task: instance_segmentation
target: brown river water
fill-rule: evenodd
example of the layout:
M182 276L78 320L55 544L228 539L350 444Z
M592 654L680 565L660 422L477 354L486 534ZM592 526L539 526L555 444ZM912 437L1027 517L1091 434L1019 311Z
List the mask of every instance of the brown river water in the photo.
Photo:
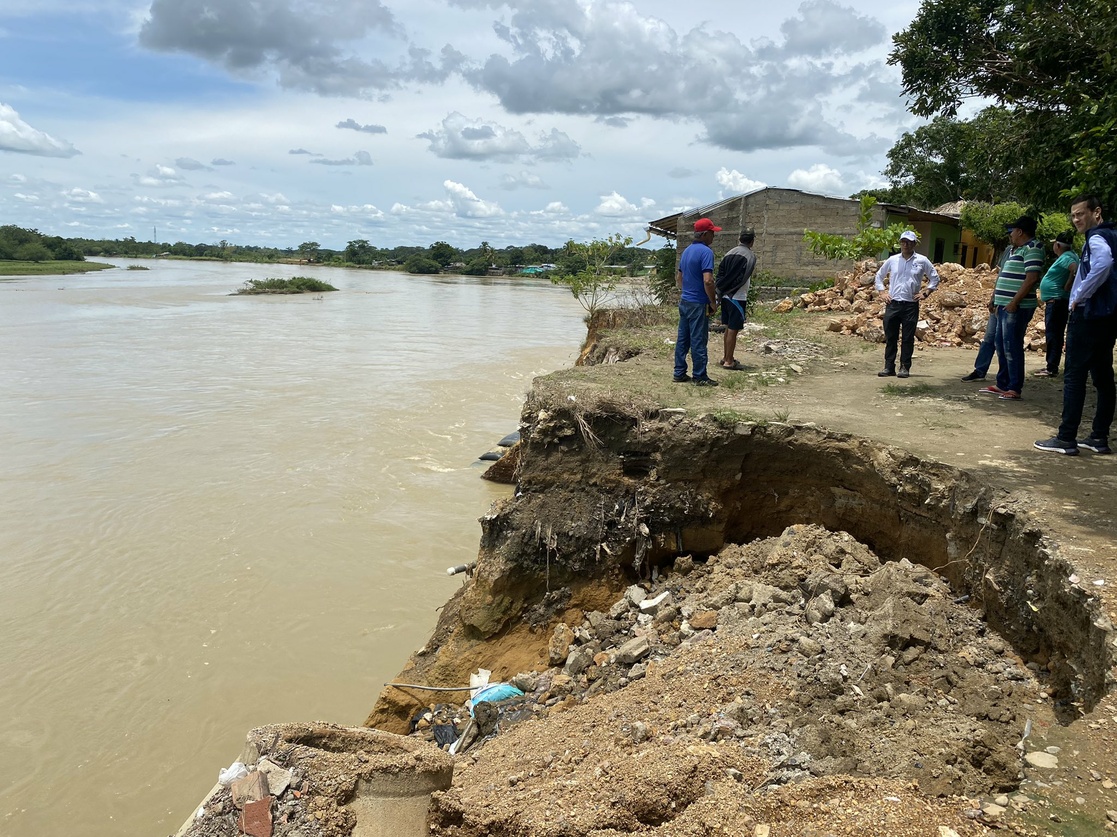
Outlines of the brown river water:
M533 377L572 364L584 334L582 310L568 292L541 280L435 277L275 265L143 262L150 270L119 269L86 275L0 279L0 836L166 835L174 832L239 751L246 730L271 722L318 720L359 725L379 691L429 635L438 608L461 582L444 570L475 558L480 532L477 519L509 489L482 481L476 457L517 427L521 405ZM246 279L314 274L341 289L336 293L282 297L230 296Z

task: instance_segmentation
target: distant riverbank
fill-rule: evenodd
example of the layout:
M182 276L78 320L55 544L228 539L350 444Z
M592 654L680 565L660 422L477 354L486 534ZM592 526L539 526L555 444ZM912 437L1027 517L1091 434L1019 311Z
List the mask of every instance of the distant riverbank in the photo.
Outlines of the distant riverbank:
M20 276L51 275L64 275L97 271L115 267L115 265L101 262L81 261L68 261L55 260L39 262L25 261L6 261L0 261L0 278Z

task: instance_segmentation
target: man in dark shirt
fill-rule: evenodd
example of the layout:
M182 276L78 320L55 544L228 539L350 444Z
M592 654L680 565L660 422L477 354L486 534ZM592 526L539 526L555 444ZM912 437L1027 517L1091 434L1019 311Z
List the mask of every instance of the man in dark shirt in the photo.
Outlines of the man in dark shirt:
M723 337L723 357L719 366L726 369L737 370L744 368L734 357L737 338L747 317L747 302L751 284L751 276L758 260L752 249L755 239L754 230L746 228L739 236L739 245L725 254L718 267L716 285L721 304L721 321L726 327Z

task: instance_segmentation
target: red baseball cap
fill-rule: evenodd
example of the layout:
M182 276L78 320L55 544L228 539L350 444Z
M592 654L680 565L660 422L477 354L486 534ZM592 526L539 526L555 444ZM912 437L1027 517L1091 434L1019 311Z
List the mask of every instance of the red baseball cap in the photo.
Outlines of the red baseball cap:
M694 227L694 232L706 232L711 231L715 232L722 231L722 228L713 224L711 220L707 218L702 218L695 222Z

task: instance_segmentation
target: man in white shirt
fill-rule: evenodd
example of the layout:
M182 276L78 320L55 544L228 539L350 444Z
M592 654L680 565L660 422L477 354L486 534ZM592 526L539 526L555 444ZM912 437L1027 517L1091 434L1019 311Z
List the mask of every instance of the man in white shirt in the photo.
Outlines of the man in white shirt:
M929 259L915 252L918 237L914 231L908 230L900 235L900 253L890 257L881 266L876 275L875 288L886 305L883 316L883 328L885 336L885 367L877 376L909 377L914 347L915 331L919 318L919 300L924 299L937 288L940 278ZM897 341L900 341L900 362L898 374L896 369ZM929 277L927 291L922 290L923 277ZM888 291L884 284L884 278L888 276Z

